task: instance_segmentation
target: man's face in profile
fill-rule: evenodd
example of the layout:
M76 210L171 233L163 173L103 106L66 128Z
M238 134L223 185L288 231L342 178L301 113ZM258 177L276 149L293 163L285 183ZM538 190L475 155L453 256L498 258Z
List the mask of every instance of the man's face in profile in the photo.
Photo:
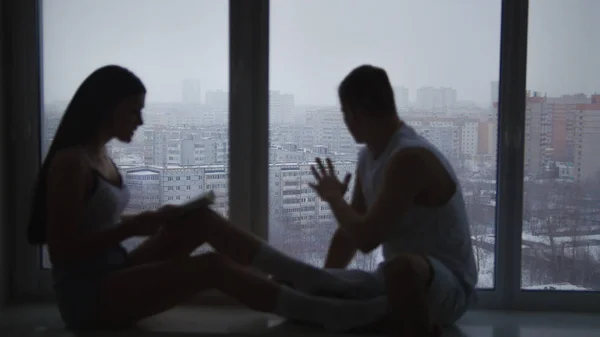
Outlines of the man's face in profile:
M349 108L347 104L342 104L341 107L344 119L344 122L349 132L357 143L363 143L364 141L362 135L362 129L360 119L360 114L356 110Z

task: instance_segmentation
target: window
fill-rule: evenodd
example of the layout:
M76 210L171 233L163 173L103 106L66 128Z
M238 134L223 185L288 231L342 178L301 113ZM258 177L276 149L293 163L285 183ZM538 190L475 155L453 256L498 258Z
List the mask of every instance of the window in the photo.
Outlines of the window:
M315 157L332 157L341 177L347 172L354 173L358 147L345 127L337 98L337 85L351 69L361 64L368 63L383 67L388 72L395 90L396 103L400 117L431 141L451 160L459 176L468 207L479 275L479 288L494 288L497 118L501 1L421 2L417 1L381 0L376 2L356 0L303 1L278 0L271 1L269 106L270 112L269 235L271 243L294 256L316 265L322 266L331 236L336 227L335 220L326 204L320 201L306 185L313 179L309 169ZM373 269L381 259L380 251L367 256L358 255L352 266L363 269Z
M43 36L43 73L42 156L46 153L67 104L84 78L97 68L109 64L117 64L130 69L142 79L148 91L143 117L145 122L130 144L115 142L109 144L110 153L120 169L131 192L131 200L126 212L133 213L156 209L167 203L182 203L210 188L217 194L216 210L228 214L228 153L229 19L228 2L219 0L207 1L186 0L156 1L135 0L124 2L116 0L99 1L87 0L53 0L43 2L42 24ZM208 186L205 176L220 173L214 184ZM124 243L128 249L134 248L142 239L132 239ZM47 255L43 266L48 266Z
M529 14L527 87L525 137L525 151L522 250L522 288L528 290L579 291L600 290L600 164L598 158L598 146L600 135L600 75L597 65L600 58L600 50L588 42L596 39L595 34L600 28L596 14L600 9L600 3L593 0L569 2L554 0L531 0Z
M598 310L600 292L552 291L572 289L597 290L598 278L592 254L598 247L594 234L595 209L594 150L594 124L598 71L592 60L597 60L592 13L598 13L597 1L532 0L528 16L527 1L503 0L491 6L475 0L426 4L415 1L378 1L376 6L367 1L333 0L327 2L282 0L269 1L128 1L18 1L8 32L13 71L8 74L11 91L11 140L17 149L11 152L12 184L16 228L26 228L30 186L66 103L85 76L101 65L114 62L130 68L143 79L149 88L146 124L133 144L111 144L112 152L132 190L147 188L149 199L132 198L136 213L168 202L177 203L211 188L223 190L224 195L215 206L227 210L233 222L271 239L274 245L310 263L321 265L334 224L329 210L305 185L312 179L307 169L315 156L333 156L340 174L354 170L357 149L343 127L336 95L337 84L350 69L363 62L384 66L392 79L401 116L440 147L456 166L468 204L481 287L479 308L560 309ZM39 269L40 250L25 244L25 231L15 230L15 291L23 297L48 296L53 290L49 271ZM378 255L357 257L353 266L370 270L378 260ZM38 69L40 31L43 35L43 69ZM452 101L456 90L456 104L439 108L440 96ZM181 130L203 130L200 136L182 137ZM39 87L44 87L41 116L38 107ZM554 274L550 261L567 270ZM197 107L196 113L185 113L190 105ZM41 122L41 133L29 134ZM209 169L202 163L217 157ZM203 142L220 137L225 141Z

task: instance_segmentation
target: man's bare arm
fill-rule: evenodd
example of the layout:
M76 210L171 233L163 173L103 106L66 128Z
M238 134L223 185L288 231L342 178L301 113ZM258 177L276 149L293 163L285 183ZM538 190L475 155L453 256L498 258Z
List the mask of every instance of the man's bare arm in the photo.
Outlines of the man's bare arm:
M333 236L329 247L324 268L338 268L342 269L347 267L356 254L358 249L354 243L352 238L343 230L341 228L337 228ZM362 185L358 176L356 173L355 178L356 180L351 203L351 207L359 214L366 214L366 205L363 193L362 192Z
M390 225L397 222L399 218L417 202L432 205L440 205L447 201L455 192L456 186L443 165L434 154L423 148L400 150L392 157L386 170L382 184L382 189L373 205L366 214L362 215L352 209L343 198L337 197L328 201L341 229L347 233L359 250L366 253L371 251L380 245L389 229Z

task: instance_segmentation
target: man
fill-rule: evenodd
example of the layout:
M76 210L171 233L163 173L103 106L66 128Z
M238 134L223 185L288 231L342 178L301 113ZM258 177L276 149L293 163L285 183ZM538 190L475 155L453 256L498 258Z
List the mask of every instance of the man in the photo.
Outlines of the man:
M339 182L332 161L317 159L317 166L312 168L316 181L312 186L319 196L329 204L338 222L338 227L331 242L325 265L338 279L337 286L323 286L309 291L359 298L376 296L378 291L387 295L389 328L397 332L416 335L429 333L436 327L451 325L462 316L473 299L477 276L466 209L457 178L451 166L439 150L402 121L397 114L392 87L385 70L364 64L355 69L341 82L338 93L346 126L358 144L366 145L359 155L354 193L351 206L342 198L350 176ZM345 269L357 251L369 253L382 246L384 261L372 276L356 273L356 277L339 269ZM373 279L380 279L385 286L378 289ZM344 288L342 281L355 286Z

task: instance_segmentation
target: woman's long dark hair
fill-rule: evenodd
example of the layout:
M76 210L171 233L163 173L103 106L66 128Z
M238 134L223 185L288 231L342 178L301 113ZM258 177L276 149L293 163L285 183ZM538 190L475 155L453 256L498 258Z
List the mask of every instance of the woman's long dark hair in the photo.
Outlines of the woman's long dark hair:
M126 98L146 93L146 89L141 80L129 70L119 66L110 65L98 69L86 78L77 90L65 111L38 175L34 190L34 196L28 232L28 241L32 244L45 244L47 240L47 201L46 191L48 170L54 156L60 150L80 145L86 145L98 137L101 130L108 125L115 107Z

